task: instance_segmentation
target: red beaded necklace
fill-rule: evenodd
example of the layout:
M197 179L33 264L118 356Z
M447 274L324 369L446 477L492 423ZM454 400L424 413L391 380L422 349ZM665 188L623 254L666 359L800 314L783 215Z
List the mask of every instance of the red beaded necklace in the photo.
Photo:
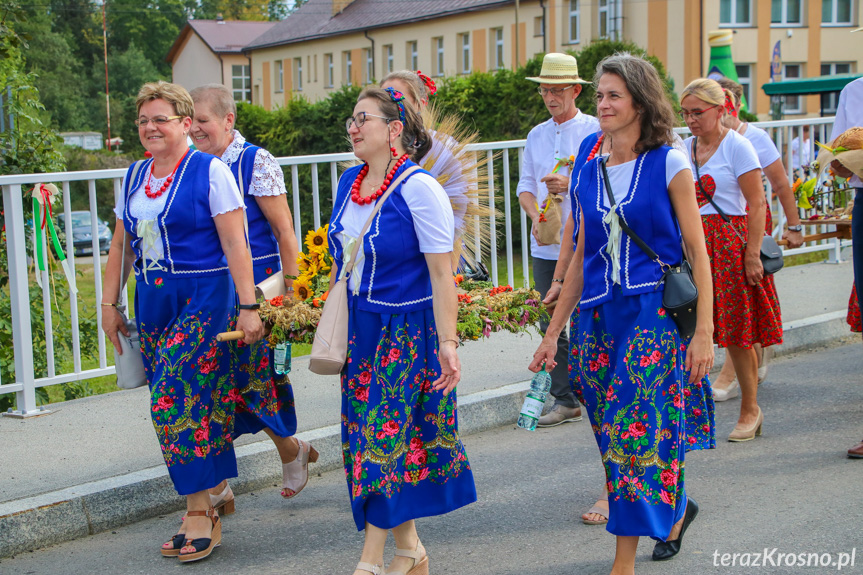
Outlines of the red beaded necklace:
M188 149L180 159L171 173L156 193L152 192L150 183L153 171L152 166L148 176L147 182L145 185L145 192L146 196L152 199L155 199L161 196L168 188L173 181L173 177L181 163L188 153Z
M604 134L600 134L597 141L595 145L592 149L587 159L587 162L591 161L594 158L601 148L604 137Z
M404 154L398 159L393 167L387 175L381 187L370 195L365 197L360 196L360 187L366 176L369 170L369 165L366 163L359 173L351 189L351 200L360 205L371 204L385 192L392 180L395 173L408 159L408 154Z

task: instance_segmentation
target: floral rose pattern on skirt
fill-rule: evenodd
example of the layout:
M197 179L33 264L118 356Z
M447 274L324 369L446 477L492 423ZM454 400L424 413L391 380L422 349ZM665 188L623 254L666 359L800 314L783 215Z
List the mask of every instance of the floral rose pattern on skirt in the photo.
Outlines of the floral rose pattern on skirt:
M140 281L136 293L136 315L142 344L141 349L151 394L151 417L169 473L179 493L184 495L215 486L223 479L237 475L232 438L235 404L238 397L231 368L231 354L226 343L216 342L215 335L235 324L235 294L227 276L191 279L159 278L150 285Z
M578 329L578 372L586 407L605 467L610 509L608 530L615 535L644 535L664 539L682 515L685 504L684 477L684 455L687 450L714 447L713 402L709 386L700 381L689 386L683 367L685 348L674 323L661 307L662 290L634 296L624 296L616 285L612 300L594 308L581 311Z
M399 315L385 315L361 311L352 306L350 313L348 362L342 374L342 434L344 463L354 516L358 529L362 529L366 521L380 528L390 528L414 518L444 513L472 502L476 498L470 466L457 432L457 414L455 392L444 397L442 392L433 390L431 383L439 377L440 369L437 357L437 337L431 309Z

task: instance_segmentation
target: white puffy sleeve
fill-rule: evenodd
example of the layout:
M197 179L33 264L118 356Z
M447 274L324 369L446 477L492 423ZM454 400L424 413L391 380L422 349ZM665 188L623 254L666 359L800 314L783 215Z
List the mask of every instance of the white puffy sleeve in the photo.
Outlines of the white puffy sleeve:
M209 191L209 200L211 216L214 217L241 208L245 209L245 205L234 177L227 165L215 158L210 164L209 171L210 186Z
M454 240L454 219L452 207L446 193L438 182L432 177L424 173L412 175L403 185L402 195L410 209L421 252L426 253L447 253L452 251Z
M253 169L253 173L249 191L249 194L256 197L267 196L275 196L287 193L284 181L284 174L282 169L272 154L266 150L259 148L256 154Z

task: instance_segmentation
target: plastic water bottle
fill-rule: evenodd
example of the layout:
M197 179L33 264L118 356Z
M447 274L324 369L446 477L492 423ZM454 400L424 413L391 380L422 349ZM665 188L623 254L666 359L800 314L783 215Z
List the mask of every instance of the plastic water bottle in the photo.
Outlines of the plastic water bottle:
M543 368L533 378L531 382L531 387L527 394L520 413L517 423L518 427L531 431L535 430L543 409L547 395L550 389L552 381L550 374Z
M291 372L291 367L292 347L290 342L282 342L284 343L277 344L274 349L274 369L277 375L285 375Z

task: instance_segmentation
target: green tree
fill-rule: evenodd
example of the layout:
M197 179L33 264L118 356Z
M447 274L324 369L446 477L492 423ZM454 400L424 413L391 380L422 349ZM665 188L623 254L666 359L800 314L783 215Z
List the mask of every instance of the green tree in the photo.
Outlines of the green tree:
M131 45L135 45L158 71L162 75L169 76L171 72L170 65L165 61L165 57L190 16L189 8L184 0L112 0L107 6L108 37L109 51L125 52Z

